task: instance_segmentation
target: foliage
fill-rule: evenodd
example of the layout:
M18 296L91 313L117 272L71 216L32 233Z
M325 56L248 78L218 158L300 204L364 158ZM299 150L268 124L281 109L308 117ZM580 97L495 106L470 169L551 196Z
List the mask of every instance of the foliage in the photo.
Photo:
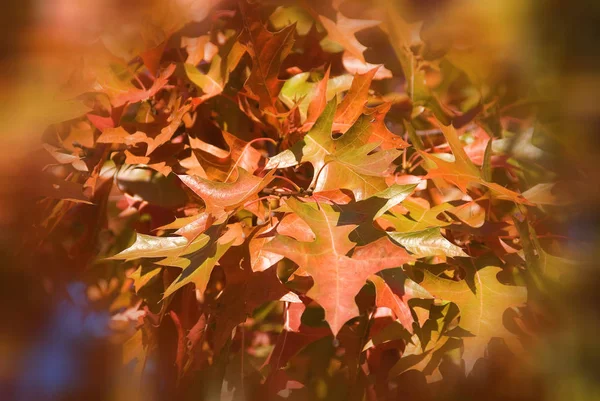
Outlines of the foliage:
M45 148L55 162L47 167L48 184L40 188L48 237L75 216L109 236L87 235L80 240L95 250L86 261L104 279L116 276L122 285L107 296L112 320L127 323L114 330L115 342L123 347L123 362L135 372L130 385L150 395L154 377L163 393L198 399L322 399L391 400L401 393L406 373L417 370L431 384L455 375L471 375L493 338L502 338L515 357L532 334L526 319L558 280L567 261L554 256L564 244L551 233L554 208L572 202L559 189L544 138L535 135L536 108L527 104L530 96L511 89L512 81L478 64L481 55L450 45L435 48L443 42L439 34L402 17L411 13L394 2L320 2L314 1L267 2L207 2L203 19L168 25L168 29L139 28L149 44L131 54L115 49L128 44L99 43L69 83L81 93L77 98L89 111L53 126L45 133Z

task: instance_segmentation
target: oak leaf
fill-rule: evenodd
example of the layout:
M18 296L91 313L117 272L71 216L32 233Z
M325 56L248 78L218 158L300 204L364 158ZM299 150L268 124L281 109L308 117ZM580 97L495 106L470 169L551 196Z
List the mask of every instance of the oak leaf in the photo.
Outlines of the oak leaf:
M168 266L181 268L182 272L165 291L163 298L168 297L180 288L189 283L194 283L197 290L203 293L209 280L212 270L222 256L233 244L237 240L235 228L227 231L225 225L213 225L205 234L198 235L192 242L183 237L156 237L137 233L136 241L128 248L108 259L131 260L141 258L162 258L156 264L160 266Z
M195 220L180 228L177 233L191 240L206 230L215 222L222 223L232 210L242 205L253 198L256 198L256 194L264 188L271 181L275 171L273 170L263 177L256 177L238 166L237 171L237 179L233 182L218 182L205 179L197 176L183 175L178 176L182 182L204 201L205 205L205 209L203 213L199 214Z
M440 278L427 271L424 272L425 278L421 285L437 298L453 302L460 308L460 327L470 332L473 337L463 337L464 345L463 358L465 362L467 374L471 371L476 360L484 355L485 348L492 337L504 337L508 341L513 335L503 326L502 317L506 309L523 304L526 300L526 288L504 285L499 282L496 276L502 270L498 267L489 266L473 273L472 285L468 284L466 280L456 281Z
M294 166L301 163L309 162L313 165L315 173L313 184L316 191L324 191L332 189L343 188L351 190L357 200L364 199L387 188L384 178L393 162L402 152L398 150L392 149L376 152L378 143L368 142L372 134L372 127L371 118L366 115L362 115L347 132L340 137L334 139L332 135L332 127L335 110L335 100L331 100L328 104L316 123L303 139L295 144L291 148L271 158L265 168L280 168Z
M275 33L270 32L254 14L254 10L246 10L243 14L243 20L247 36L247 49L252 58L252 70L245 84L246 89L258 99L260 107L265 111L275 113L277 110L275 104L283 83L278 77L281 64L292 48L294 41L295 26L291 25Z
M158 75L149 88L138 88L130 83L121 83L119 87L111 86L105 87L105 91L111 98L111 102L114 107L118 107L128 103L136 103L147 99L153 96L167 84L168 80L175 70L175 65L171 64Z
M355 74L352 84L349 90L338 107L335 114L333 128L341 132L345 132L350 128L363 112L364 107L368 99L370 85L379 67L376 67L362 74Z
M421 231L407 233L397 232L388 232L388 236L401 245L418 258L434 256L465 257L469 256L463 250L446 239L442 236L439 228L434 227Z
M191 108L191 104L184 104L178 110L168 117L167 125L161 127L159 132L152 137L146 133L138 130L131 135L123 126L119 126L112 128L106 128L98 138L97 143L109 143L124 144L129 147L144 143L148 144L145 156L149 156L153 152L159 147L170 141L173 136L181 124L184 116Z
M482 177L481 171L476 167L466 153L455 130L452 126L447 126L441 125L441 129L451 149L454 156L454 161L450 162L422 151L419 151L423 158L432 162L438 167L434 169L430 169L426 178L434 178L439 177L443 178L450 183L457 186L460 190L466 193L469 186L474 184L484 186L490 189L498 199L510 200L516 203L530 204L521 194L514 192L498 184L485 181Z
M431 298L431 294L421 286L407 277L405 273L400 269L388 269L370 277L369 280L374 284L376 292L376 305L379 307L386 307L392 310L400 322L406 329L411 330L414 319L408 305L408 301L413 298Z
M237 168L237 179L233 182L218 182L205 179L197 176L181 175L179 177L191 190L203 200L206 206L206 212L216 214L221 211L230 210L244 203L253 197L271 181L274 174L273 170L263 177L258 177L251 174L241 168Z
M320 15L319 19L328 33L328 38L333 41L338 43L348 52L359 60L364 63L365 61L363 53L367 46L362 45L355 37L356 32L379 25L381 21L370 20L349 19L339 12L338 11L335 22L330 19Z
M235 69L239 62L246 52L246 48L234 38L213 57L208 73L204 74L194 65L187 62L183 65L187 76L190 80L204 92L203 96L193 98L192 102L195 106L209 99L222 93L229 79L230 73Z
M358 308L353 299L370 275L387 268L400 266L411 260L410 256L400 248L389 247L384 238L358 249L355 257L346 256L356 245L349 238L349 234L359 225L346 223L341 220L341 214L329 205L323 204L307 203L291 198L286 201L287 206L308 224L315 236L315 240L311 242L302 242L290 237L279 235L265 246L266 251L280 254L293 261L313 277L314 285L307 294L321 305L325 310L325 316L334 334L338 333L344 323L351 318L358 315Z

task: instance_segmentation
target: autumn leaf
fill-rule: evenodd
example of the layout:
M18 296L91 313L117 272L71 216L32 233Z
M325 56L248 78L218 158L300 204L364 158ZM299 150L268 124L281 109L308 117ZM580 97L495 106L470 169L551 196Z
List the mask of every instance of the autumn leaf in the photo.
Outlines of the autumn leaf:
M269 367L269 378L266 380L271 380L281 371L280 368L284 367L297 355L304 349L311 344L324 338L331 337L331 332L328 328L321 325L317 326L310 326L303 324L300 324L291 331L289 326L278 337L274 347L263 367L264 368ZM335 338L345 350L343 358L347 365L351 366L356 365L357 357L360 353L360 350L356 348L360 340L360 329L348 326L344 326ZM287 314L290 320L299 322L302 313L305 309L304 305L295 303L289 306Z
M428 271L424 271L425 278L421 285L437 298L453 302L460 308L460 327L471 333L473 337L463 337L464 349L463 358L465 362L467 375L471 370L477 359L483 357L486 346L492 337L503 337L508 341L513 335L503 326L502 317L505 310L523 304L526 300L526 288L504 285L498 281L497 275L502 269L492 266L488 266L474 273L471 278L472 284L468 284L466 280L454 281L437 277Z
M363 74L373 69L378 69L373 78L375 80L389 79L393 77L392 72L386 68L382 66L365 62L363 62L349 53L350 52L344 52L342 59L344 67L349 73L354 74Z
M273 227L264 226L257 228L250 238L248 246L249 247L250 261L251 267L253 271L264 271L274 265L284 257L276 253L270 252L264 249L267 243L268 243L274 238ZM278 229L279 234L283 232Z
M308 345L323 338L331 335L331 331L326 327L314 327L302 325L296 330L291 331L289 330L283 331L278 338L272 351L264 365L271 368L274 373L287 364L291 358Z
M459 247L451 243L441 235L440 229L435 227L427 229L428 230L407 233L395 232L388 232L388 235L396 242L401 245L418 258L433 256L465 257L469 256Z
M165 48L167 43L168 38L163 41L155 46L148 49L144 51L140 54L140 57L144 63L149 72L154 76L155 76L160 66L160 62Z
M370 85L378 69L377 66L363 74L355 74L352 84L348 92L340 104L336 111L334 119L334 129L345 132L349 129L363 112L364 107L368 99Z
M453 207L448 203L444 203L431 207L413 198L409 198L404 201L402 205L408 212L407 216L395 213L391 213L387 215L382 216L382 219L390 223L396 231L405 233L423 231L429 228L436 227L443 227L449 225L449 222L439 218L446 211L450 211Z
M188 246L188 241L182 237L158 237L137 233L135 242L126 249L111 257L110 259L118 259L127 261L142 258L163 258L177 255L180 252Z
M134 272L130 273L127 277L133 280L134 284L135 291L139 292L141 288L147 284L162 271L159 267L154 267L150 270L146 270L140 265Z
M477 228L481 227L485 221L485 211L476 201L470 201L460 205L447 210L453 214L466 224L472 227Z
M522 196L529 201L538 205L566 205L572 203L573 199L564 191L561 191L559 186L555 183L540 183L523 192Z
M315 190L322 191L338 188L346 188L352 190L357 200L363 199L387 188L384 178L393 161L402 153L398 150L392 149L376 152L377 143L369 142L372 132L372 125L369 117L365 115L361 116L345 134L335 140L332 136L332 127L336 103L333 99L328 104L322 114L303 140L295 144L289 149L270 159L265 168L279 168L292 166L309 161L313 165L315 172L313 183Z
M88 171L87 165L85 163L81 158L73 154L66 153L61 151L60 149L47 144L44 144L43 146L59 164L69 164L73 166L76 170L83 171Z
M139 131L131 134L121 126L105 129L97 140L98 143L109 143L124 144L128 146L135 146L140 143L147 143L147 148L145 156L149 155L162 145L168 142L173 136L181 124L184 116L191 108L190 103L182 106L174 113L170 116L166 126L162 127L159 133L153 137L149 137L146 133Z
M270 141L270 138L257 138L251 142L247 142L226 131L220 131L223 139L229 149L225 150L205 142L203 140L193 137L188 137L193 151L189 163L185 163L189 175L197 175L203 178L214 180L228 181L235 176L238 166L250 173L256 172L263 163L265 159L261 152L252 146L252 142L259 142Z
M187 37L185 36L181 38L181 47L185 49L187 53L187 57L185 61L186 65L191 65L196 66L205 60L207 61L211 61L213 57L218 50L216 46L210 42L210 35L203 35L198 37Z
M328 39L334 41L340 45L353 56L364 63L365 61L363 53L366 47L359 42L355 36L356 32L379 25L381 21L369 20L349 19L339 12L338 11L335 22L323 16L319 16L319 19L328 33Z
M237 179L233 182L218 182L212 181L195 176L182 175L178 177L197 195L203 200L206 206L206 212L215 214L220 211L229 210L244 203L254 196L271 181L275 171L270 172L263 177L258 177L251 174L242 168L238 168L237 173Z
M441 129L451 148L454 156L454 162L447 161L422 151L419 152L425 159L430 161L438 167L434 169L430 169L427 178L433 178L440 177L459 188L466 193L468 187L475 184L484 186L490 189L498 199L510 200L516 203L530 203L520 194L512 191L495 183L488 182L483 179L479 170L473 163L465 152L455 129L451 126L443 126L442 124Z
M203 213L198 215L195 219L179 229L177 233L191 240L206 230L215 222L222 223L231 211L253 198L255 198L257 193L269 183L274 175L274 170L263 177L257 177L238 167L237 171L238 176L235 182L218 182L209 180L196 176L183 175L179 176L182 182L204 201L205 205L205 209Z
M313 277L314 285L307 294L321 305L325 310L325 316L334 334L337 334L345 322L359 313L354 298L369 276L383 269L402 265L412 259L402 249L387 246L383 247L388 240L384 238L358 249L357 257L347 257L348 252L356 246L347 236L358 226L354 224L345 224L340 219L340 213L328 205L301 202L292 198L285 202L288 207L308 224L315 236L315 240L311 242L301 242L290 237L279 235L265 246L266 251L280 254L296 263ZM321 266L327 266L326 270Z
M221 231L219 226L213 226L214 230L207 231L207 235L203 234L198 237L198 240L191 243L189 247L185 248L181 255L171 256L157 262L158 265L164 266L177 267L182 269L181 274L169 286L165 291L163 299L169 296L179 289L187 284L192 283L199 292L203 293L209 281L212 270L219 260L232 245L237 238L225 235L219 237Z
M115 108L128 103L136 103L147 99L154 95L159 91L167 84L168 80L175 70L175 64L171 64L159 74L150 87L151 88L137 88L131 84L123 85L117 88L111 86L105 89L111 98L111 102Z
M376 107L365 109L364 112L373 118L372 127L372 134L369 139L369 143L377 143L383 150L392 149L403 149L409 147L410 145L398 135L395 134L388 129L385 122L385 117L393 104L389 103L384 103Z
M329 69L323 78L317 83L313 82L309 82L310 73L300 73L291 78L286 81L281 90L279 97L282 102L290 109L297 107L300 113L300 119L303 123L302 130L308 131L325 108L327 101L349 89L354 78L347 74L342 75L329 79Z
M296 295L290 292L277 277L276 268L270 268L263 271L253 272L249 269L246 258L237 256L232 259L236 260L243 259L242 268L233 264L229 263L226 255L223 261L227 283L218 303L210 310L216 317L217 315L214 334L215 349L219 350L231 335L232 330L239 324L244 322L252 313L258 307L266 302L287 300L292 299L296 302L300 302ZM244 246L230 250L238 252L245 252Z
M374 284L376 292L376 305L379 307L386 307L392 310L397 318L406 329L412 331L412 324L414 321L412 314L408 305L408 301L413 298L431 298L431 295L423 287L411 280L399 269L388 269L380 272L376 275L371 276L369 280Z
M553 255L547 252L541 245L535 230L528 221L520 221L514 217L515 225L520 235L523 247L522 252L528 269L527 273L531 280L535 286L536 291L548 293L552 291L552 287L551 283L557 283L561 280L568 279L573 272L576 261Z
M247 36L247 47L253 61L251 73L245 84L248 91L258 99L261 109L273 113L277 110L274 104L284 83L278 77L281 64L290 51L294 42L294 35L295 27L291 25L275 33L271 33L254 14L254 10L245 10L243 20Z
M180 288L189 283L193 283L200 292L204 292L213 268L222 256L236 239L234 235L221 235L224 230L224 225L218 226L214 225L206 234L201 234L190 243L185 237L156 237L138 234L135 242L128 248L110 258L114 259L131 260L141 258L162 258L156 264L160 266L168 266L181 268L182 272L166 290L162 298L166 298Z
M208 73L204 74L193 64L186 62L184 65L185 73L190 80L204 92L202 96L193 98L192 103L196 106L205 101L222 93L229 78L229 74L234 70L245 53L247 48L237 41L237 38L232 38L213 58Z
M159 134L156 137L147 139L148 147L147 146L146 156L150 155L156 149L170 140L173 136L176 131L179 127L182 121L183 117L189 110L191 106L187 104L178 109L177 112L172 115L169 120L169 124L161 130Z
M331 67L328 67L323 78L314 89L314 96L308 105L307 110L307 123L314 123L318 118L324 110L327 104L328 97L329 81Z

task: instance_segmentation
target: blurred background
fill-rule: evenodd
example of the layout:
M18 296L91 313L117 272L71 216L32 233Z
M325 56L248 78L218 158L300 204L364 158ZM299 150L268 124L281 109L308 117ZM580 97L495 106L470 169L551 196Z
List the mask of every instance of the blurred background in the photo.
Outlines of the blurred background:
M214 0L3 0L0 15L0 249L0 383L2 399L29 400L78 400L133 399L121 385L120 360L109 337L109 312L89 305L86 269L96 250L71 255L46 236L49 228L42 223L49 213L36 199L38 176L47 162L40 142L49 125L81 114L81 103L75 104L69 91L83 56L94 55L94 43L102 39L125 57L152 46L154 38L147 32L164 32L205 18ZM575 278L556 290L554 308L557 323L546 331L534 350L532 363L535 380L529 399L553 400L600 400L600 346L596 335L600 332L599 224L600 220L600 110L597 99L600 88L600 54L599 50L600 3L592 0L404 0L416 14L426 20L428 43L443 45L450 36L475 49L470 60L478 71L496 72L501 64L504 72L535 87L541 101L539 106L548 116L546 130L563 156L558 163L586 180L571 183L569 189L579 202L576 210L569 210L566 235L576 240L571 253L576 256ZM83 234L71 231L72 242ZM349 0L348 11L356 1ZM105 282L100 289L113 285Z

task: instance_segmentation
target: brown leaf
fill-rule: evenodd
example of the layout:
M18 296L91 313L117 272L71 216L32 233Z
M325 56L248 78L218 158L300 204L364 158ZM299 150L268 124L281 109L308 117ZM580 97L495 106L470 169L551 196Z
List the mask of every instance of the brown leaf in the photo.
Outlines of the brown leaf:
M283 83L278 77L281 64L290 51L294 42L295 26L289 26L276 33L271 33L254 14L254 10L245 10L243 17L247 38L248 51L252 57L253 62L251 72L245 84L247 90L258 99L260 108L267 112L276 113L277 109L275 104Z
M350 89L336 110L334 121L334 129L343 132L347 131L361 114L363 113L363 109L368 99L369 89L372 81L379 67L377 67L363 74L357 74L354 78Z

